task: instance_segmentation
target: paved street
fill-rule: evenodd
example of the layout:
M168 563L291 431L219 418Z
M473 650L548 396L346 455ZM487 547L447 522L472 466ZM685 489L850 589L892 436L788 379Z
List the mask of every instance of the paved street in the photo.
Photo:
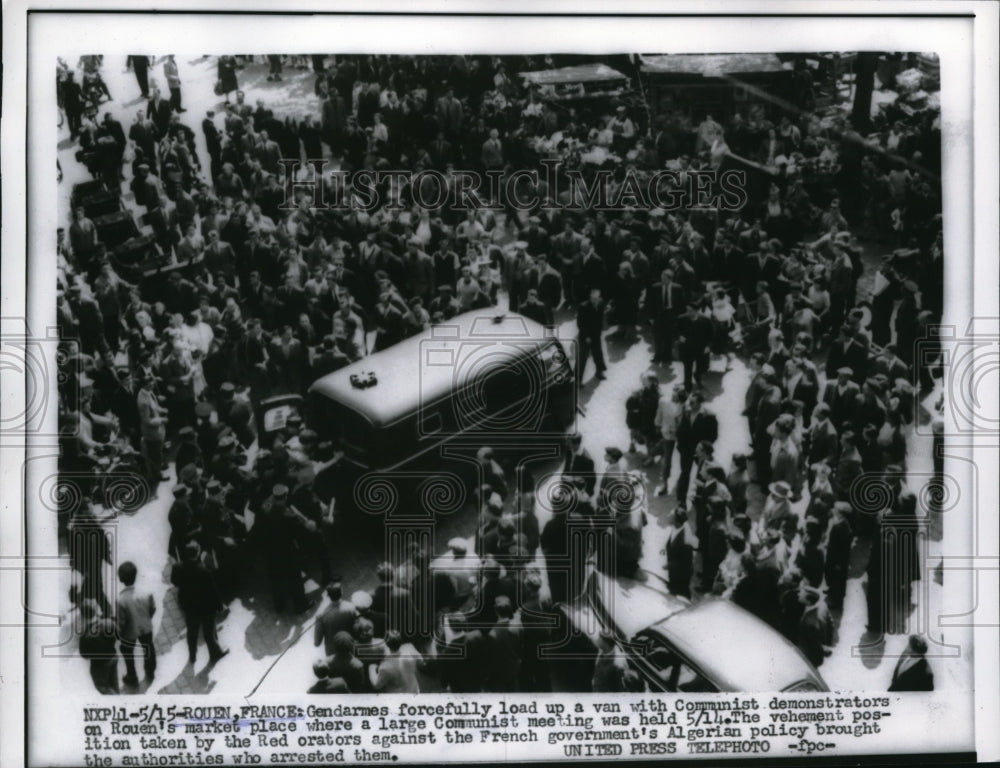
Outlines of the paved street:
M157 675L148 690L163 693L224 693L248 695L259 686L259 692L303 692L313 681L312 664L319 656L312 643L311 623L326 602L295 618L274 615L262 568L250 569L241 598L234 600L219 630L220 641L232 653L210 668L202 645L195 670L188 669L183 620L169 579L167 515L174 472L171 465L171 480L161 484L158 497L130 516L122 515L113 526L119 561L131 560L139 566L141 584L153 590L158 604L155 639L159 660ZM632 346L607 339L608 378L597 383L590 368L584 374L579 397L585 413L578 424L586 447L599 464L606 445L628 446L624 402L650 364L651 338L646 333ZM906 644L906 635L888 635L882 653L859 658L852 649L865 642L864 568L867 542L857 540L843 615L839 618L836 648L819 670L834 690L886 690L896 657ZM741 412L750 373L738 357L729 372L723 373L724 361L718 358L705 382L706 404L719 418L716 460L727 469L733 452L749 450L749 430ZM266 82L267 66L257 62L238 72L249 105L260 99L278 115L317 113L312 72L286 68L283 83ZM335 540L331 542L335 572L341 576L346 594L375 586L375 566L385 555L382 533L376 525L367 540ZM200 125L206 109L221 109L222 99L213 93L215 58L178 61L186 111L182 118L195 132L204 169L209 166ZM659 482L658 467L642 467L643 453L626 455L625 469L638 469L646 478L649 524L644 531L643 567L663 574L663 549L674 503L671 495L656 498L651 491ZM124 57L107 56L103 71L114 100L105 105L127 130L137 109L146 109L133 75L124 71ZM59 156L64 178L60 186L59 211L68 227L69 196L73 185L90 177L74 158L75 144L62 128ZM441 520L435 531L436 555L453 536L473 537L476 523L472 509ZM967 655L955 661L932 660L937 689L965 686L971 662ZM60 660L66 688L84 690L92 686L85 661L77 657ZM930 440L910 437L907 462L912 474L931 472ZM933 617L941 601L940 583L929 579L915 592ZM664 390L682 375L680 364L656 368ZM933 521L928 561L934 563L940 553L940 521ZM866 247L867 286L879 250ZM561 338L575 337L575 321L565 320L558 331ZM754 487L750 516L758 515L763 499ZM539 505L540 524L546 523L547 511ZM158 61L154 75L162 83L162 66ZM131 195L123 183L123 198L129 205ZM434 680L425 679L426 689L433 690ZM316 594L320 587L311 581L308 586ZM807 495L795 508L806 507Z

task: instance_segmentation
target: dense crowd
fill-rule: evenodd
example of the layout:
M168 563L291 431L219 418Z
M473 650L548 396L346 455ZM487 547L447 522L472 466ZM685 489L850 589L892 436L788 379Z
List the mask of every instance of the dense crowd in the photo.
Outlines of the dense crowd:
M941 203L934 162L941 139L934 112L890 110L875 133L861 137L837 108L820 114L806 89L794 111L773 115L765 102L721 122L703 113L692 124L612 97L561 103L522 83L517 73L559 65L550 58L341 56L267 57L269 80L281 80L283 67L313 68L318 106L314 114L277 114L262 101L248 105L238 81L254 57L220 56L216 92L224 102L191 127L174 59L129 58L145 102L127 130L109 114L88 116L82 87L67 66L60 74L60 98L82 164L150 232L141 260L107 244L79 201L58 240L58 322L62 336L60 471L82 479L84 498L61 525L80 579L73 596L96 643L116 616L131 683L136 643L146 648L153 604L123 593L115 607L105 594L100 561L111 557L91 498L108 501L103 477L126 466L141 475L132 497L144 503L171 482L170 550L193 663L201 630L214 662L226 654L215 639L216 613L239 593L249 561L264 560L277 613L308 610L302 571L327 587L329 604L316 622L318 691L416 691L418 661L453 690L544 690L552 683L536 652L547 631L524 620L576 595L590 566L628 576L639 566L647 509L614 490L644 482L621 466L626 452L659 475L654 494L676 496L665 560L670 589L682 596L722 595L770 623L821 665L844 594L854 537L875 540L868 566L869 630L903 631L915 572L893 571L916 539L880 534L916 527L917 500L905 487L907 447L919 392L933 386L932 371L913 357L942 311ZM475 489L482 518L474 539L453 541L444 556L417 549L379 568L379 587L345 598L328 555L335 496L316 482L343 460L323 425L295 416L276 433L262 429L262 402L276 394L303 394L314 380L462 312L501 303L548 326L576 317L579 381L605 377L604 333L610 326L626 345L650 333L652 368L623 406L633 445L609 448L599 469L576 435L567 441L563 480L575 502L540 526L531 488L522 488L486 447L479 454L488 483ZM313 206L307 182L286 202L281 160L335 159L342 169L491 170L507 175L554 158L588 178L599 168L612 171L612 185L668 167L684 175L733 163L764 182L741 209L571 210L569 185L535 187L532 211L487 198L478 210L422 209L405 181L385 185L379 211ZM744 404L751 440L726 469L715 462L718 421L705 405L702 383L714 358L747 357L754 374ZM631 683L613 643L601 650L591 683L595 690L620 690ZM100 690L119 689L113 638L92 661ZM94 101L112 97L100 76L101 57L83 57L78 70ZM860 477L884 476L892 491L873 509L857 489ZM863 239L891 251L863 291ZM591 531L588 550L571 556L566 532L576 518ZM414 628L428 594L433 594L435 641ZM676 357L683 365L683 381L661 394L660 371ZM434 657L451 645L466 646L465 661L435 666ZM752 485L767 495L760 514L748 504ZM119 574L128 591L135 567Z

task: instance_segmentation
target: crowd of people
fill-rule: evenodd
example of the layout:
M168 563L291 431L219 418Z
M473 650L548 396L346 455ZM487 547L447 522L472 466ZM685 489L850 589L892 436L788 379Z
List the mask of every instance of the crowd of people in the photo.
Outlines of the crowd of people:
M57 315L62 341L60 472L86 478L83 498L62 526L79 579L73 598L98 636L121 613L104 594L99 513L91 505L110 466L130 466L142 479L134 494L145 502L171 483L169 554L185 615L192 664L201 630L214 663L227 652L215 639L216 613L240 593L249 561L263 559L276 613L308 610L303 571L327 587L328 606L316 622L316 642L327 654L315 669L320 691L416 691L416 658L431 657L432 638L413 629L432 594L437 646L465 645L465 661L439 665L442 683L452 690L544 690L552 684L537 651L547 631L524 620L578 594L589 565L626 576L640 565L646 508L613 488L641 486L646 468L656 473L654 495L675 497L665 565L672 592L685 596L721 595L766 620L821 665L843 602L854 537L874 540L868 567L869 631L903 632L916 573L886 572L883 564L911 563L915 537L880 534L912 530L922 510L905 486L907 447L919 393L933 387L932 369L914 358L942 311L941 203L934 170L924 167L941 137L933 113L893 113L872 136L861 137L837 108L821 115L806 101L769 119L765 103L720 122L703 113L692 130L610 98L559 103L521 82L517 73L559 65L552 57L337 56L267 57L268 81L281 80L283 67L312 68L318 105L311 114L277 114L262 100L248 104L238 82L254 57L218 57L217 105L191 126L174 58L128 57L145 101L127 130L107 111L97 120L81 114L72 72L59 74L80 162L149 229L153 268L128 261L79 203L58 235ZM274 394L303 394L314 380L469 309L503 304L548 326L576 318L579 383L605 377L604 336L608 328L627 346L651 338L650 371L624 405L632 445L608 448L599 469L576 435L567 441L563 478L576 503L540 526L532 488L521 488L486 447L479 454L487 483L475 489L482 519L472 540L453 539L445 556L417 549L379 568L380 586L345 599L328 551L336 497L316 482L344 459L323 425L296 416L274 434L261 429L261 403ZM669 167L681 174L718 169L733 158L768 183L739 210L571 210L566 186L534 189L535 209L522 211L495 199L474 210L422 209L405 182L386 185L379 211L314 206L304 183L287 202L281 161L334 158L343 169L492 170L507 175L555 156L568 169L611 170L614 183ZM714 461L719 423L704 401L713 361L722 357L728 373L737 354L753 369L745 401L750 441L726 470ZM857 480L883 476L892 490L878 509L866 507ZM565 531L572 516L587 519L589 548L571 554ZM863 241L889 251L866 286ZM592 684L607 691L628 683L604 666ZM661 379L676 356L684 379L661 394ZM101 57L85 57L80 70L100 82ZM125 654L142 641L145 623L121 643ZM766 494L762 511L751 504L752 488Z

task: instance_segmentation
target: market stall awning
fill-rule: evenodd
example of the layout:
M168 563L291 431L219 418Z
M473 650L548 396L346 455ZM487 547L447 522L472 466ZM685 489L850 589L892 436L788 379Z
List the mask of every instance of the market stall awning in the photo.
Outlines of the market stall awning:
M646 74L682 75L709 77L719 77L744 74L778 72L787 69L777 55L769 53L731 53L729 54L676 54L640 55L641 71Z

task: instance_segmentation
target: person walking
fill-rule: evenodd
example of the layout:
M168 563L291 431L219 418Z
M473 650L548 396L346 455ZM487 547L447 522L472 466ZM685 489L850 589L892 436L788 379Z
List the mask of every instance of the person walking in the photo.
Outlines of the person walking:
M710 347L713 331L711 320L701 313L699 304L691 301L687 308L687 312L678 319L677 326L679 353L683 365L685 389L691 390L693 384L701 385L702 377L708 368Z
M134 73L139 86L142 98L149 98L149 93L148 73L149 63L149 57L145 55L129 55L128 62Z
M577 316L579 358L578 375L581 379L588 357L593 357L596 369L595 377L599 380L605 379L606 365L603 352L601 334L604 327L605 304L602 298L600 289L591 289L589 299L579 305Z
M173 566L170 580L178 589L178 600L185 619L189 654L189 666L196 662L199 633L203 635L209 654L210 664L215 664L230 652L219 645L216 632L216 615L223 606L213 577L201 558L201 546L195 541L189 541L183 548L181 562Z
M188 111L182 106L181 87L181 82L175 60L174 55L168 55L163 65L163 71L170 95L170 106L175 112L182 113Z
M698 392L693 392L689 397L680 418L676 433L677 448L680 455L681 465L676 491L679 505L686 506L691 472L695 458L695 450L700 442L714 443L718 436L718 421L715 415L702 408L703 396Z
M661 482L654 491L657 496L662 496L666 494L672 467L673 458L677 435L677 430L687 397L686 393L682 385L675 385L670 394L660 398L654 419L654 425L659 430L661 441L657 450L662 456L662 463Z
M152 619L156 610L155 599L149 590L137 590L135 586L138 570L135 564L128 560L118 567L118 577L123 586L117 600L117 617L120 647L126 666L126 674L122 681L127 685L134 686L138 684L135 662L135 650L141 646L143 653L143 661L146 680L153 680L156 667L156 654L153 642L153 630Z

